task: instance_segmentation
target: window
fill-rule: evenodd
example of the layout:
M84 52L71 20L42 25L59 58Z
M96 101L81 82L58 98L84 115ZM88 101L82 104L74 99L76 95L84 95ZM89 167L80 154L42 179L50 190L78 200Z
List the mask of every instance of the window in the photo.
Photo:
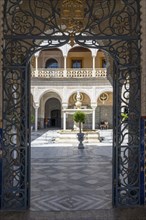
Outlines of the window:
M72 60L72 68L82 68L82 60Z
M58 62L54 59L48 59L46 62L45 68L58 68L59 66L58 67Z

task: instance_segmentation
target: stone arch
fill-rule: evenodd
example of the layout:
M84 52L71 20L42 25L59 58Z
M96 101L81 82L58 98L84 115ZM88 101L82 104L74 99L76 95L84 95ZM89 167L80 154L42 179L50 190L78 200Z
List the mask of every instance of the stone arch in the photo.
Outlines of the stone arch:
M92 66L92 50L94 50L89 48L78 46L73 46L75 47L71 48L70 49L68 52L67 61L69 69L70 68L88 68ZM88 53L88 58L87 56Z
M92 49L90 48L86 48L82 47L79 45L75 45L75 46L69 49L68 53L71 52L79 52L83 50L83 52L92 52Z
M101 104L102 102L106 103L104 102L109 102L109 98L110 99L110 103L112 103L113 97L113 92L109 91L110 90L106 90L103 92L99 94L101 95L99 95L97 100L98 104Z
M45 124L44 124L45 126L43 127L47 128L54 127L61 128L61 103L58 98L49 97L45 102L45 104L44 109L45 107L44 116L44 120Z
M50 113L49 111L49 115L45 116L45 110L46 112L45 108L46 104L49 99L54 99L59 101L60 105L62 104L62 100L58 92L57 90L57 92L52 90L44 90L46 91L42 91L42 92L38 98L38 102L40 107L38 113L38 119L40 126L40 128L47 128L51 126L50 121L48 121L47 125L46 127L45 118L48 118L46 119L50 120ZM61 127L61 119L59 118L57 123L56 126L57 127ZM58 109L60 109L60 113L58 114L61 114L61 107ZM58 117L62 117L60 116L58 115Z
M78 92L76 91L78 91L85 94L89 97L91 103L91 96L92 94L88 91L86 89L78 88L80 89L76 88L78 89L74 89L68 92L67 101L69 104L69 100L72 95L76 93Z
M105 128L110 128L110 129L113 128L113 92L110 90L106 90L101 92L100 93L97 98L96 116L97 121L95 122L97 123L99 128L101 128L100 126L102 122L106 122L107 126L107 127L105 125ZM104 128L104 126L101 127Z
M62 94L61 95L57 89L46 89L38 92L40 93L38 94L36 94L38 102L39 100L39 103L41 99L45 94L50 93L56 94L57 95L56 99L58 96L58 100L62 103L62 97L63 99Z
M113 93L113 90L112 89L108 89L104 88L106 89L101 89L96 95L96 100L98 100L98 99L102 93L107 93L105 92L112 93Z
M60 48L55 48L51 49L47 48L48 49L43 48L45 49L41 49L39 55L40 53L40 59L41 57L42 64L41 68L46 68L46 64L48 60L54 59L54 63L55 62L59 65L54 67L54 68L59 67L59 69L62 65L62 61L61 63L60 56L64 57L63 56L62 51Z
M86 107L84 108L88 107L87 108L91 106L91 99L89 95L87 93L83 92L80 91L82 106L82 107ZM70 109L72 106L72 109L74 105L75 107L76 97L77 92L72 92L72 94L70 96L68 100L68 105Z
M59 66L58 65L58 61L57 60L53 58L49 58L46 62L45 64L45 68L58 68Z

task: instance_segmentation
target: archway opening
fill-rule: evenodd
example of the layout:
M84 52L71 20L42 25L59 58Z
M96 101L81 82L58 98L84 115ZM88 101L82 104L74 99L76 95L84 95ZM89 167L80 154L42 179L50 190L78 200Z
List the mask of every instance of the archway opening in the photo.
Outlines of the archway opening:
M83 131L92 131L93 129L99 132L99 124L96 117L96 108L98 105L97 98L99 93L104 85L112 89L111 85L105 74L106 70L101 65L101 57L105 57L103 51L97 56L97 49L94 53L95 57L95 64L96 76L92 77L93 67L93 58L90 49L81 47L74 48L74 52L68 54L66 58L67 63L66 63L68 74L67 80L59 76L53 78L54 74L49 80L38 73L37 80L40 82L36 84L39 93L35 91L34 95L37 99L39 94L40 98L40 108L39 113L44 114L44 127L49 130L37 139L41 141L41 147L36 149L37 144L36 140L32 142L32 185L31 210L37 210L39 206L41 211L43 208L41 204L43 199L46 199L45 209L50 211L53 210L70 210L74 209L79 210L83 209L85 210L98 209L97 205L95 204L95 200L98 200L100 207L112 207L112 168L111 164L112 152L111 148L112 138L111 139L110 146L102 146L100 138L95 140L95 137L87 137L85 143L85 150L82 156L81 151L82 162L78 163L78 144L77 137L74 142L74 139L70 133L67 140L64 136L60 141L58 135L58 129L56 125L57 120L55 118L58 113L58 108L60 111L60 116L62 128L63 130L64 112L66 108L70 110L75 108L76 98L77 92L80 91L82 105L80 110L90 110L94 109L95 114L91 113L86 115L85 123L83 126ZM66 130L73 130L74 126L73 118L73 114L68 114L66 117ZM82 68L73 68L71 64L72 57L82 57ZM87 205L77 206L76 202L83 199L87 201L90 196L90 207L85 206ZM38 151L38 157L43 166L35 167L36 160L35 155ZM52 208L51 204L55 196L59 197ZM34 88L37 79L32 77L32 85ZM61 53L58 59L62 64L63 57ZM40 171L45 174L39 179L39 173ZM88 74L82 76L80 72L82 70ZM75 75L70 76L68 71L72 72L75 71ZM49 170L50 162L50 157L52 161L52 168ZM71 201L72 205L66 205L67 200ZM56 95L54 91L47 91L52 88L56 89ZM106 196L101 186L106 188ZM43 162L44 161L49 165L44 167ZM66 163L61 162L65 157ZM103 199L104 197L107 202L103 203ZM85 182L85 186L81 187L83 182ZM108 178L108 185L107 187L106 178ZM44 106L44 112L40 109ZM70 167L70 161L72 161L72 167ZM92 138L92 143L88 141ZM73 188L78 185L78 189ZM51 49L51 53L53 54L53 49ZM44 81L46 81L46 85L44 86ZM99 160L101 164L99 169ZM55 129L57 129L57 133L55 133ZM89 136L93 136L92 132ZM103 147L105 152L107 153L103 153ZM99 171L96 173L95 169ZM100 193L102 196L98 197Z
M46 128L61 128L61 105L58 99L54 98L51 98L47 100L45 104L45 124Z
M99 96L97 102L96 115L97 113L97 123L99 124L99 128L102 129L106 129L113 128L113 92L105 91L106 92L102 92Z

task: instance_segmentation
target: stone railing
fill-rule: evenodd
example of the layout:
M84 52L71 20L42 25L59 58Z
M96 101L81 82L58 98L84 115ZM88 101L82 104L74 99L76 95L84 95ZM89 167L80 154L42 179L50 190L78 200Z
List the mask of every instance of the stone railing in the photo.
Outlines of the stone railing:
M95 70L87 68L75 69L70 68L65 70L62 68L51 69L45 68L39 68L37 72L35 69L32 69L31 75L32 77L41 78L65 78L63 77L70 78L90 78L94 77L99 78L97 77L105 78L107 75L107 69L105 68L96 68Z
M87 77L85 78L98 77L106 77L107 73L107 70L105 68L101 68L95 69L96 70L85 68L86 69L81 68L83 69L67 69L67 73L66 77L71 78L82 78Z
M53 68L48 69L50 68L39 68L37 72L35 69L32 69L31 75L32 77L43 78L62 78L64 77L63 73L64 75L64 69L59 68L51 69Z

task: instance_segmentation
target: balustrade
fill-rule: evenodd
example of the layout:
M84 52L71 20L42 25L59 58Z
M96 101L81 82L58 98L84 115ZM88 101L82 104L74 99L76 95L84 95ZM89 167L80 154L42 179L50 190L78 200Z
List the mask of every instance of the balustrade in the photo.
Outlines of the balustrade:
M70 78L90 78L94 77L99 78L97 77L105 78L107 75L107 69L105 68L96 68L93 72L93 69L89 68L74 69L70 68L66 69L66 73L64 76L64 69L62 68L51 69L45 68L38 68L37 72L37 74L35 69L32 69L31 75L32 77L43 78L65 78L63 77Z

